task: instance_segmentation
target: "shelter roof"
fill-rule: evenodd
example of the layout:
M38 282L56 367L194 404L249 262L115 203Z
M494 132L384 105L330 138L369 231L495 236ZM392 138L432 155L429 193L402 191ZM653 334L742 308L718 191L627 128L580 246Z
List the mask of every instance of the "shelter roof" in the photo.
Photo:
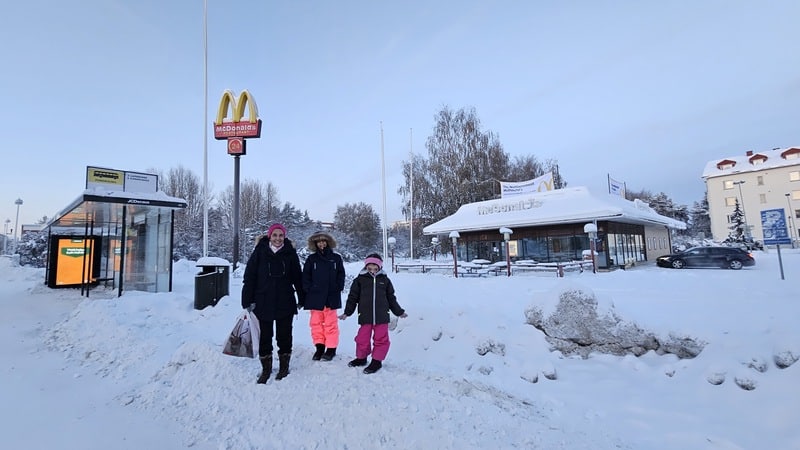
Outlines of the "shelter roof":
M186 207L187 203L184 199L168 196L162 191L151 193L116 191L109 191L93 189L87 189L67 206L55 215L44 227L67 228L84 227L88 224L98 227L102 227L119 222L123 206L132 206L134 215L137 209L143 209L151 207L161 207L173 209L181 209Z

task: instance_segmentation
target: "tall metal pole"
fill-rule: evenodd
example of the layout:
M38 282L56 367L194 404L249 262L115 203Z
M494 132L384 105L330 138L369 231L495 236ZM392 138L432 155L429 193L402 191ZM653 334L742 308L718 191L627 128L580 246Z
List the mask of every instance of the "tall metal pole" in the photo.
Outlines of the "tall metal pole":
M204 132L203 149L203 165L204 169L203 188L203 256L208 257L208 205L209 201L208 190L208 99L208 50L207 27L207 0L204 0L203 26L204 44L204 111L203 128ZM234 261L234 269L235 267L235 259Z
M4 223L4 236L3 234L4 241L3 254L7 254L7 250L8 230L8 226L10 222L10 219L6 219Z
M240 213L239 209L240 201L240 188L239 184L240 168L240 155L234 155L234 203L233 207L234 211L233 224L233 271L237 270L237 264L240 252L239 251L240 223Z
M14 230L14 244L13 251L16 255L18 245L19 227L18 228L19 214L19 208L24 203L22 199L19 198L15 200L15 205L17 206L16 211L16 216Z
M410 200L409 209L410 248L409 258L413 259L413 228L414 224L413 193L414 159L413 148L413 129L410 129L410 146L409 153L410 157L409 172L409 196Z
M385 169L384 146L384 136L382 122L380 122L381 136L381 158L382 202L382 225L383 235L382 239L383 245L383 250L382 257L386 258L387 252L387 229L388 225L386 221L387 220L386 205L386 190Z

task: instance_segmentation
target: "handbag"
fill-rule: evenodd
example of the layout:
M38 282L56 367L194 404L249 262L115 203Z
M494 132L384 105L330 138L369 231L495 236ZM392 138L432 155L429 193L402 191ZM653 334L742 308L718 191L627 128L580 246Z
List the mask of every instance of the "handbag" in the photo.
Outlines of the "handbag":
M233 356L254 358L258 353L259 348L260 330L258 319L251 311L245 310L237 317L236 323L226 341L222 353Z

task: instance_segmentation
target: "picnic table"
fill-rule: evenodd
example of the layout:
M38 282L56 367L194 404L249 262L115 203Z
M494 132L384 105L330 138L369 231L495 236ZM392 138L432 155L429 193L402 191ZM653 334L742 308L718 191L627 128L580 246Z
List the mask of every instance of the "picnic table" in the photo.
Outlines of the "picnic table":
M533 264L519 264L519 261L512 266L512 273L535 272L547 272L554 273L559 277L563 277L565 272L583 272L586 268L591 269L592 265L592 261L572 261L568 262L539 263Z
M495 275L506 274L508 267L508 263L505 261L498 261L491 264L486 267L489 272Z
M403 270L411 272L414 271L419 271L422 273L439 270L440 271L447 271L452 272L453 268L453 264L448 262L422 261L408 261L410 262L395 263L395 271L399 272Z
M464 276L480 276L484 273L480 271L485 268L482 264L478 264L473 262L459 262L458 265L460 269L464 269L458 271L458 274Z

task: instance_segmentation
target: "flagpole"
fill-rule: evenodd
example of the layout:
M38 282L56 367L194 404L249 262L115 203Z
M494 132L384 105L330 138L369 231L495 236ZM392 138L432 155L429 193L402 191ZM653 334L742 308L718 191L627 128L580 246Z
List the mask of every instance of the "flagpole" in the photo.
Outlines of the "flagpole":
M413 172L414 163L413 144L413 129L410 128L410 146L409 153L410 157L409 172L409 198L410 196L409 213L410 247L409 257L413 260L413 223L414 225L413 216Z
M384 140L384 135L382 121L380 122L381 138L381 158L382 192L382 211L383 217L382 222L383 238L383 249L382 258L386 259L387 253L387 234L386 197L385 174Z
M611 194L610 173L607 173L607 185L608 193Z
M207 27L207 0L204 0L203 25L204 47L204 111L203 128L204 132L203 151L203 168L204 172L203 183L203 256L208 257L208 161L208 68L208 50Z

